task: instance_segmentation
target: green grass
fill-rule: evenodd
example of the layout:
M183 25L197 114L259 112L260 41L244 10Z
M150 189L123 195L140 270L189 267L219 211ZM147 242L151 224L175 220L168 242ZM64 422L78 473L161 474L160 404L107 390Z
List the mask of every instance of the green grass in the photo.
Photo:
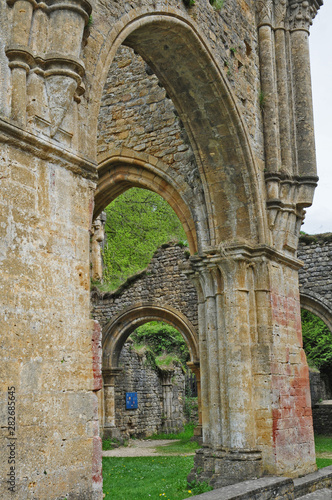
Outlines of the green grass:
M182 500L211 489L207 485L203 486L188 488L186 478L188 474L193 466L193 457L143 457L127 458L103 457L103 474L105 499L112 500L126 500L130 499L141 500L155 500L159 499L178 500Z
M315 438L315 445L316 453L331 453L332 456L332 436L320 435L316 435Z
M315 444L316 454L321 454L326 453L331 455L331 457L332 457L332 436L320 435L316 435L315 438ZM317 466L319 469L332 465L332 458L330 458L322 457L317 457L316 460Z
M182 439L175 443L171 443L167 445L161 446L157 446L156 449L159 452L163 454L172 453L177 453L181 454L192 453L197 449L201 447L196 441L190 441L186 439Z
M146 439L159 439L172 440L177 439L189 441L193 436L194 432L195 424L191 423L184 425L184 429L182 432L178 433L164 434L166 433L155 434Z
M318 469L319 469L330 466L332 465L332 459L318 458L316 458L316 462Z

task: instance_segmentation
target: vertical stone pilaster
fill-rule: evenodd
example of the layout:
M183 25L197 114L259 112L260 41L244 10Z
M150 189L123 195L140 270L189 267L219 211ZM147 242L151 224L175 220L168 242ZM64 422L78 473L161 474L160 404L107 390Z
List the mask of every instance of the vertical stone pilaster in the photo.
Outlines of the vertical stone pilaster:
M103 383L104 391L104 415L103 436L105 439L110 438L120 438L120 431L116 428L115 419L115 380L118 375L121 374L122 370L121 368L103 368L102 374L103 372L104 385Z
M206 350L207 365L201 357L203 448L196 455L194 468L188 479L208 480L210 484L219 487L246 479L260 476L261 456L256 446L255 419L253 407L251 355L251 322L246 259L229 259L215 254L202 259L192 258L192 263L200 282L204 303L204 324L199 326L204 328L205 336L202 343L202 331L199 332L200 344L200 356ZM207 399L209 405L208 422L204 421L204 403ZM204 383L206 377L210 381L208 385ZM209 390L208 396L203 392Z
M198 424L195 428L194 430L194 434L197 438L202 436L202 413L201 392L201 381L200 368L199 363L187 362L187 365L194 374L195 374L197 387L198 411Z

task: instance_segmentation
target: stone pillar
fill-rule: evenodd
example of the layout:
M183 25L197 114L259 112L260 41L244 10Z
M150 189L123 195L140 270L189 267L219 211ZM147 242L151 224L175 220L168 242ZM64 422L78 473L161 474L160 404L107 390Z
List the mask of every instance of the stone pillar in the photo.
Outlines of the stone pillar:
M273 34L272 30L273 4L272 0L257 0L256 6L258 17L258 28L261 82L260 106L263 114L264 128L265 163L267 172L277 172L280 166L279 155L280 147L278 129L278 112L277 101L276 80L274 74L275 57L274 52Z
M191 371L195 374L197 387L198 410L198 425L195 427L194 434L197 437L202 437L202 414L201 393L201 384L200 371L200 367L199 363L187 362L187 365Z
M243 480L258 477L264 473L279 475L297 476L312 472L315 468L308 371L302 345L297 270L300 262L272 249L234 246L219 253L191 258L195 283L198 278L205 297L203 321L200 317L200 350L204 360L201 366L202 400L210 404L207 412L202 411L203 448L196 453L195 466L187 480L208 481L212 486L219 487ZM206 317L212 309L217 319L213 322ZM301 449L306 450L301 458Z
M312 96L309 47L309 28L318 7L322 2L311 1L307 0L290 0L290 13L289 17L293 81L294 81L294 102L296 122L296 137L298 168L299 175L308 175L313 174L316 170L316 164Z
M291 119L290 104L290 88L287 64L288 64L286 39L288 35L285 25L287 6L287 0L277 0L275 3L275 52L276 66L277 84L278 98L279 120L279 130L281 153L281 170L288 173L292 172L293 162L292 153Z
M97 281L102 282L103 276L103 266L102 255L101 251L103 242L105 237L105 227L106 219L104 211L102 214L95 219L92 226L91 249L91 277L93 281Z
M117 376L122 372L122 368L103 368L102 372L103 376L104 384L103 383L104 391L104 418L103 437L104 439L111 438L119 438L121 437L119 429L116 428L115 415L115 381Z
M172 381L172 377L174 374L174 370L167 371L163 371L161 377L162 388L163 406L163 414L162 418L163 420L162 424L164 432L168 433L173 432L174 428L172 417L172 403L173 395L172 388L173 386Z
M9 4L13 9L13 22L10 43L6 50L6 54L9 60L9 66L11 70L12 84L11 115L12 119L18 122L21 126L25 127L26 123L26 109L27 105L26 84L26 77L29 72L31 62L33 58L28 47L32 18L34 2L29 0L12 0Z
M261 453L257 449L255 439L255 422L253 404L251 353L251 339L250 310L246 259L235 261L221 258L220 254L203 258L193 257L191 261L196 272L194 280L198 277L204 298L204 331L199 330L200 354L207 358L201 366L202 400L208 402L208 412L202 411L203 439L203 448L196 453L195 466L187 480L209 481L212 486L219 487L246 479L259 477L261 473ZM208 422L204 422L205 414L208 414Z

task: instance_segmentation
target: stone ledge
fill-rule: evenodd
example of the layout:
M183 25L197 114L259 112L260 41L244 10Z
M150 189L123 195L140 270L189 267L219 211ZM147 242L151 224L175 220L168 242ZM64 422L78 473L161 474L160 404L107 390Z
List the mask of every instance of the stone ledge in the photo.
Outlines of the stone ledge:
M332 465L319 470L313 473L300 478L294 479L294 484L295 498L299 498L309 493L311 493L323 488L332 488Z
M266 477L255 480L250 480L224 487L199 495L190 498L201 500L288 500L302 498L323 499L332 498L332 465L300 478L295 479L279 477ZM330 497L327 497L328 493L330 493Z
M293 480L289 478L271 477L267 477L255 480L250 480L217 489L197 496L190 497L199 500L255 500L290 499L294 498L293 494L294 488Z

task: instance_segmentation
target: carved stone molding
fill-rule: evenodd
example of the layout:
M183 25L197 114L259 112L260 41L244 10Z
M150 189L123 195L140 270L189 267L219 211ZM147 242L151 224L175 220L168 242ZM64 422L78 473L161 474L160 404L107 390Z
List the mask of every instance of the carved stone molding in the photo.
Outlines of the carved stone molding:
M323 0L289 0L289 26L291 31L298 30L303 30L308 32L313 20L316 15L318 10L323 4Z
M258 26L265 25L265 24L272 25L273 9L273 1L271 0L257 0L256 6L256 10L258 15Z
M26 77L34 73L44 80L48 102L49 114L47 118L38 115L36 110L36 120L49 120L49 133L52 138L58 131L69 108L74 100L78 103L85 89L82 81L85 71L84 64L80 59L84 30L88 23L92 8L88 0L47 0L43 2L32 0L8 0L8 6L13 9L13 25L9 44L6 48L6 53L12 73L13 86L12 95L12 118L18 120L24 127L26 123L27 103ZM30 101L38 102L40 95L33 95ZM18 67L22 73L13 73ZM42 26L43 32L39 33ZM34 111L39 106L35 105ZM34 122L30 118L29 123Z
M274 0L274 4L275 24L275 28L277 29L281 28L285 28L285 24L287 9L287 0Z

